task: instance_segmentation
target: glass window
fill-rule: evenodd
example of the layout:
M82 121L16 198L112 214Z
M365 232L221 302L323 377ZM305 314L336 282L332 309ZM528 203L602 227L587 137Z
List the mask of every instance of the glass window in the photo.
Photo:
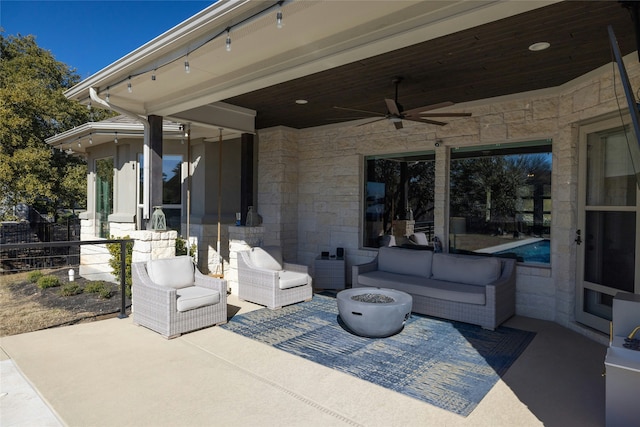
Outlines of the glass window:
M635 239L627 236L636 236L636 212L617 212L587 211L585 225L585 246L584 279L589 282L628 292L634 292L635 260Z
M405 236L405 229L407 221L411 221L411 226L414 232L426 232L429 242L433 236L433 217L434 199L435 157L433 152L420 152L388 155L382 156L365 156L365 194L363 247L380 247L383 235Z
M183 157L180 155L164 155L162 162L162 174L163 180L162 203L163 211L166 217L167 228L170 229L180 231L181 224L182 204L182 185L183 181L182 170ZM138 202L141 206L143 202L144 186L144 176L143 172L144 164L144 157L141 152L138 156L139 166L139 181Z
M95 183L95 210L96 214L95 223L95 235L102 238L109 238L109 229L108 216L113 213L113 190L114 168L114 162L113 158L105 158L95 160L95 172L96 176Z
M163 166L163 205L180 205L182 197L182 156L178 155L165 155L162 162Z
M552 156L549 140L487 146L452 149L450 168L450 194L449 247L451 252L474 252L491 253L515 256L522 262L550 263L551 188Z
M598 132L589 134L587 138L587 205L594 206L636 206L636 183L633 160L628 149L627 140L634 137L621 128L612 131Z

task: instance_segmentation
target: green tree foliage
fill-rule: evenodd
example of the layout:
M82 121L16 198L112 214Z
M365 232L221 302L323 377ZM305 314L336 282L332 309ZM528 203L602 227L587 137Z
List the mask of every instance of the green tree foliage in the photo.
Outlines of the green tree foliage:
M515 223L517 216L523 209L522 203L524 198L531 199L536 203L542 203L541 195L534 194L534 189L550 182L551 165L546 156L538 154L491 156L461 159L451 162L450 215L466 217L472 228L478 230L482 229L486 232L495 232L499 228L504 230L507 224ZM541 222L543 218L536 218L535 221Z
M5 36L0 32L0 124L0 206L11 207L23 202L54 214L58 208L72 208L86 201L86 164L82 158L70 155L60 149L53 149L45 143L45 139L61 132L90 121L99 121L111 114L102 110L91 111L76 102L66 99L63 92L81 80L74 69L56 60L50 52L39 47L33 36ZM0 218L9 218L12 210L0 209Z

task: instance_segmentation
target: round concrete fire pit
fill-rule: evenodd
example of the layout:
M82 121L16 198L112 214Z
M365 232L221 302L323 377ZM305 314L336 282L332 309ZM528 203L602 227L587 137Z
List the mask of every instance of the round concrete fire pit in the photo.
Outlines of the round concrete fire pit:
M383 288L365 288L349 289L339 292L336 297L340 317L352 333L362 336L369 337L384 337L392 335L400 331L411 314L412 298L409 294L395 290Z

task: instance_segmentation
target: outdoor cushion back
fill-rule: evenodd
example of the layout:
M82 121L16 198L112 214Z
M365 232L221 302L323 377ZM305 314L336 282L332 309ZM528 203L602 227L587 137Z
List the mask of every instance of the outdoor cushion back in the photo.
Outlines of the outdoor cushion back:
M410 240L416 244L421 245L428 245L429 243L427 239L426 234L422 232L412 234L409 238Z
M179 289L194 285L194 266L193 259L187 255L169 258L149 260L147 263L147 272L151 280L158 286L169 288Z
M428 278L431 276L432 260L433 252L429 251L425 251L408 249L403 249L391 247L380 247L378 254L378 270L393 273L417 276Z
M476 285L486 285L493 282L498 279L501 273L501 263L500 259L492 257L479 257L475 260L468 257L463 258L448 254L440 253L435 253L433 260L433 278L439 280Z
M263 247L255 247L250 250L250 258L255 267L271 270L278 271L283 269L283 263L281 249L277 246L267 246Z

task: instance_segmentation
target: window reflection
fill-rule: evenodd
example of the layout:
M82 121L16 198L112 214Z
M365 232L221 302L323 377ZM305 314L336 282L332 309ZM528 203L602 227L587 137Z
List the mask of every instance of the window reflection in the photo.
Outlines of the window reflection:
M452 150L450 168L450 192L449 247L452 252L474 252L509 254L524 262L550 263L549 245L552 210L551 205L551 175L552 158L550 140L516 144L497 144L492 146L472 147Z
M433 236L433 222L435 161L434 152L423 152L419 153L409 153L381 156L370 156L365 158L365 174L364 239L363 246L368 247L378 247L382 244L383 236L395 235L399 244L402 238L406 238L408 225L410 232L425 232L430 241Z

